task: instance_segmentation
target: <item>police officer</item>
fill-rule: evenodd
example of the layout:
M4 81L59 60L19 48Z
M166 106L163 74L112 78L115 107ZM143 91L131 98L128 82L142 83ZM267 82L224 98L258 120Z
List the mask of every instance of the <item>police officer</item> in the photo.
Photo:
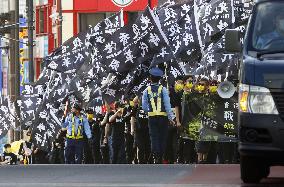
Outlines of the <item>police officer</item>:
M142 98L142 107L145 112L148 112L149 119L148 123L151 142L151 151L154 158L154 163L158 163L158 164L162 163L162 157L165 151L167 139L168 124L170 120L171 125L174 125L174 116L173 112L171 108L170 99L167 89L160 84L160 80L163 75L163 71L156 67L150 69L149 74L150 72L150 77L151 85L144 90Z
M83 153L84 141L84 133L85 133L88 139L89 144L92 144L92 136L89 124L87 118L81 114L81 108L79 104L75 103L72 108L72 113L67 116L67 111L68 103L66 106L64 114L65 118L65 122L62 125L63 128L67 129L66 139L65 154L65 160L66 164L81 164L82 162Z

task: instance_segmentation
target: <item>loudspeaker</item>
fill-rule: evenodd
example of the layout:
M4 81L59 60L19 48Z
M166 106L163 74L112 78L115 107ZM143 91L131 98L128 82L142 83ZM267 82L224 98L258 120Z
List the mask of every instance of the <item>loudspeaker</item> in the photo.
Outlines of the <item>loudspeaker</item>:
M223 81L225 82L221 82L218 87L217 91L220 97L223 98L231 98L234 94L236 90L236 89L233 84L234 83L232 83L228 81Z

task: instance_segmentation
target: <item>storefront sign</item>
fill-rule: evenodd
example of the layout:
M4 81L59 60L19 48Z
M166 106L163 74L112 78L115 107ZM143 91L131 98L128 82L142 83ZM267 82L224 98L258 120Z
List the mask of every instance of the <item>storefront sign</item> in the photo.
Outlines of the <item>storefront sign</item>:
M147 1L149 0L102 0L90 1L74 0L74 10L81 12L88 12L92 11L101 12L117 12L121 10L123 8L124 11L135 11L133 12L139 11L143 11L147 6L149 2Z
M134 0L112 0L114 4L120 7L125 7L130 5L133 1Z

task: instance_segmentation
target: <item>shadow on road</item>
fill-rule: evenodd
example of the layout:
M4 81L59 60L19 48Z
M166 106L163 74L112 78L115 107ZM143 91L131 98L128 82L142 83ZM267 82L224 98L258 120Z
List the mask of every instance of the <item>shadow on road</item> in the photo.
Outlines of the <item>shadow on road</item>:
M256 184L242 184L241 187L283 187L284 185L284 178L278 177L270 177L265 179L264 179L260 182L262 183Z

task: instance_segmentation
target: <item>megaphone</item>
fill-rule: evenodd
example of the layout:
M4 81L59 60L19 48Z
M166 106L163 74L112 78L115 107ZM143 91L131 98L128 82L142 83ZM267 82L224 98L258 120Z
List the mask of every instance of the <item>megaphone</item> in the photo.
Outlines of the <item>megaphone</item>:
M217 92L221 98L231 98L234 94L236 90L235 86L233 85L234 84L228 81L223 81L225 82L221 82L218 87Z

